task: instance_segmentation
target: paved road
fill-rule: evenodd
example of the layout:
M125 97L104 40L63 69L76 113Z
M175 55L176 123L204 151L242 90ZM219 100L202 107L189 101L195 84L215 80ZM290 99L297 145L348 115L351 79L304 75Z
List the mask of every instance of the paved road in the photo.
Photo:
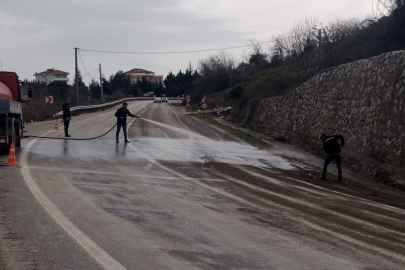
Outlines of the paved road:
M0 269L252 269L405 269L405 210L369 200L347 186L305 178L297 168L319 160L304 153L275 143L269 150L259 150L240 141L189 116L182 115L180 107L163 104L153 104L149 101L138 101L129 104L131 112L141 115L145 120L130 119L129 136L132 144L124 144L121 133L121 144L116 144L114 131L101 139L86 141L47 140L28 140L18 152L20 167L0 166L0 234L2 238L0 262ZM115 123L114 108L107 111L79 116L73 119L70 132L74 138L89 138L108 131ZM28 125L28 133L38 135L61 136L62 131L52 131L54 121Z

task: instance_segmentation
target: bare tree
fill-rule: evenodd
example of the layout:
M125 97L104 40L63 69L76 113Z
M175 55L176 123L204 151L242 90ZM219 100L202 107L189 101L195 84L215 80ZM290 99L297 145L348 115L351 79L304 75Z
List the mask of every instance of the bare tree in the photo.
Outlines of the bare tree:
M285 36L281 35L278 36L273 38L274 39L274 43L272 47L270 49L270 62L273 67L276 67L281 65L284 61L288 54L287 52L288 50L288 45L286 41L287 39Z
M317 46L319 43L318 36L320 24L317 19L316 19L307 15L300 19L299 19L289 32L288 36L289 36L286 40L286 46L287 52L292 59L296 66L301 71L305 71L311 69L318 55L316 51Z
M384 16L386 16L390 14L397 9L402 6L405 5L405 0L373 0L373 10L374 16L378 18Z
M364 28L366 26L367 26L365 22L363 22L358 19L353 19L349 20L345 20L347 21L340 20L336 20L336 21L329 24L329 26L325 27L323 30L323 36L325 41L330 42L336 42L342 39L343 38L348 37L353 35Z
M198 87L201 91L214 92L218 92L232 85L233 81L233 75L236 63L232 56L223 51L222 50L219 54L211 56L207 59L200 61L198 65L198 72L200 76L197 83Z
M269 62L267 61L268 55L264 53L260 42L256 40L253 39L249 40L249 41L252 47L252 52L250 53L248 61L251 66L256 67L262 66L267 64Z

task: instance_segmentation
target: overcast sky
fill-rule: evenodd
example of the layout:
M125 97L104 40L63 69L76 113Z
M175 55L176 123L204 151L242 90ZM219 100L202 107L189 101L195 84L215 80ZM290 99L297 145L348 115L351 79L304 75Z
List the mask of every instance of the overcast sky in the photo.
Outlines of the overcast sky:
M337 19L364 18L371 15L373 0L248 0L151 0L147 1L127 0L0 0L0 56L3 70L14 71L23 79L34 80L33 73L45 71L49 67L69 72L70 84L74 80L74 48L115 51L140 52L185 51L228 47L248 44L248 40L266 41L278 34L288 31L300 17L309 15L326 24ZM185 69L189 62L196 68L199 60L206 58L214 52L166 55L136 55L106 54L80 51L88 73L98 69L98 63L102 64L103 73L107 78L119 70L127 71L133 68L141 68L153 71L158 75L166 76L169 71L177 72ZM246 53L246 49L236 49L227 51L238 60ZM79 66L86 84L90 81L79 58ZM98 78L97 72L90 74Z

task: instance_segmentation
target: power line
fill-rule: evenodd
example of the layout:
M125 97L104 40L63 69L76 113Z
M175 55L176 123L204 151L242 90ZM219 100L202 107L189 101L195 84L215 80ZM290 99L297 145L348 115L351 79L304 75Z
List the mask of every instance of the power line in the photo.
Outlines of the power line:
M82 57L80 53L80 49L78 49L80 58L84 68L87 73L86 76L88 75L89 76L94 79L95 78L91 76L87 70L83 61Z
M89 76L91 76L89 75L99 70L99 68L95 69L94 71L90 72L87 74L81 77Z
M253 47L259 45L267 44L283 40L288 40L300 38L308 38L308 35L301 35L297 34L292 36L276 37L272 39L267 41L254 43L252 44L235 46L219 48L211 49L190 50L184 51L177 51L155 52L136 52L114 51L101 50L87 49L80 49L81 51L90 52L100 53L117 54L121 54L144 55L152 55L175 54L185 54L192 53L211 52L218 51L235 49L242 48Z
M258 45L266 44L274 42L276 39L272 40L253 44L236 46L212 49L193 50L185 51L177 51L157 52L129 52L111 51L99 50L83 49L79 49L82 51L93 52L102 53L119 54L123 54L144 55L149 55L170 54L185 54L192 53L209 52L227 50L240 48L251 47Z

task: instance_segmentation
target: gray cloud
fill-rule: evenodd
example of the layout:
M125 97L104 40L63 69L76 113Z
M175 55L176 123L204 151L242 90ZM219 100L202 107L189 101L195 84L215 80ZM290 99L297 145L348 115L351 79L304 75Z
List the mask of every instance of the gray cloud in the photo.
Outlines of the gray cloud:
M299 1L295 0L276 0L272 1L256 0L245 1L239 0L166 0L140 1L120 0L116 1L98 0L67 0L63 1L45 0L16 0L14 1L2 1L0 8L0 56L3 60L3 69L16 71L23 78L33 79L33 73L53 67L72 73L71 80L74 69L74 48L122 51L177 51L225 47L244 44L250 39L270 39L273 34L286 31L301 15L310 14L324 21L329 21L339 17L364 16L371 11L371 0L362 0L356 1L342 0L334 3L318 0ZM129 55L113 55L81 52L88 71L96 69L101 62L103 66L103 72L107 77L118 70L128 70L135 67L149 69L165 76L169 70L177 71L186 67L190 60L195 67L199 59L207 57L209 53L181 55L159 55L151 56ZM238 57L243 50L229 51ZM81 63L78 67L85 73ZM89 82L90 78L86 76L84 81Z

